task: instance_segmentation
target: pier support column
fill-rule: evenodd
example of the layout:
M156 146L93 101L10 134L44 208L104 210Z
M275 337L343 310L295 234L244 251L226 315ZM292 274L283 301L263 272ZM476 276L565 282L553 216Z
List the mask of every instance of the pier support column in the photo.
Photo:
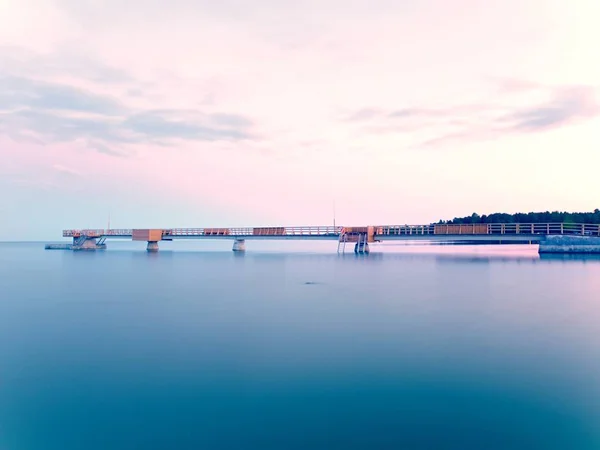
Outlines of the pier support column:
M235 239L234 241L232 250L235 252L245 252L246 248L245 247L245 240L243 239Z
M355 246L354 250L355 254L368 254L369 252L369 247L368 242L372 239L370 239L368 234L366 233L360 233L358 236Z
M354 252L357 254L367 254L370 252L368 243L364 242L360 242L355 244Z
M150 252L158 252L159 250L158 242L156 241L148 241L147 247L147 251Z

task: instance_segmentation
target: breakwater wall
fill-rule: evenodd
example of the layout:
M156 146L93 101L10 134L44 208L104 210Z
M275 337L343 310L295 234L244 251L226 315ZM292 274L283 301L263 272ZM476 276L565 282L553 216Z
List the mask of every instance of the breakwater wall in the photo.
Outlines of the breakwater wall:
M557 235L547 236L539 242L539 253L571 253L600 254L600 237L590 236L579 236Z

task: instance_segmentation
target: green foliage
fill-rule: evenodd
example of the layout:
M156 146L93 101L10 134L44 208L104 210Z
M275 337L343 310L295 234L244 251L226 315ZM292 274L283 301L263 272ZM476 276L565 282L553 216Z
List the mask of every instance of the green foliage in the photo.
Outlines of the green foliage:
M445 221L441 220L437 223L444 224L469 224L492 223L571 223L600 224L600 209L596 209L592 212L578 212L574 213L554 211L521 213L512 214L502 213L495 213L487 215L481 215L474 213L470 216Z

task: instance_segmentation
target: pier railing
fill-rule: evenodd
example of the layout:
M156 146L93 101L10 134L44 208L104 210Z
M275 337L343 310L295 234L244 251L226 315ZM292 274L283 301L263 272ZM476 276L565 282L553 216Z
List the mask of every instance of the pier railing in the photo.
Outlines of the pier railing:
M277 227L244 227L222 228L183 228L161 229L163 238L192 237L224 237L241 238L254 236L291 237L331 237L340 236L348 232L353 232L358 229L371 230L374 236L445 235L561 235L600 236L600 224L546 223L526 224L522 223L505 224L440 224L418 225L391 225L367 227L317 226ZM133 237L133 229L75 229L63 231L63 237L77 238L84 236L89 238L112 237Z
M178 237L195 236L230 236L234 237L265 236L337 236L341 234L342 227L324 226L301 226L297 227L245 227L223 228L183 228L165 229L163 234L166 236Z
M577 235L600 236L600 225L596 224L552 223L527 223L497 224L441 224L419 225L401 225L376 227L375 234L384 236L387 235L506 235Z
M132 236L134 230L130 229L82 229L80 230L63 230L63 237L78 237L82 236L91 237L114 236L125 237Z

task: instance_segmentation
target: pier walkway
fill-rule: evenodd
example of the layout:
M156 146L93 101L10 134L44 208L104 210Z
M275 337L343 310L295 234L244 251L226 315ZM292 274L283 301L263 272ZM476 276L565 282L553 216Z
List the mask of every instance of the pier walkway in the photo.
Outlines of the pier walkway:
M328 240L337 241L337 252L346 252L346 244L354 244L354 253L368 253L370 243L394 240L413 240L447 242L471 242L497 244L509 242L523 244L540 244L540 251L600 253L600 224L548 223L523 224L449 224L358 226L247 227L239 228L176 228L152 229L71 229L63 231L63 237L73 239L71 244L47 244L46 249L95 250L106 248L106 239L127 239L147 242L147 251L158 251L160 241L167 241L191 239L232 239L234 251L245 251L245 241L254 239L273 240Z

